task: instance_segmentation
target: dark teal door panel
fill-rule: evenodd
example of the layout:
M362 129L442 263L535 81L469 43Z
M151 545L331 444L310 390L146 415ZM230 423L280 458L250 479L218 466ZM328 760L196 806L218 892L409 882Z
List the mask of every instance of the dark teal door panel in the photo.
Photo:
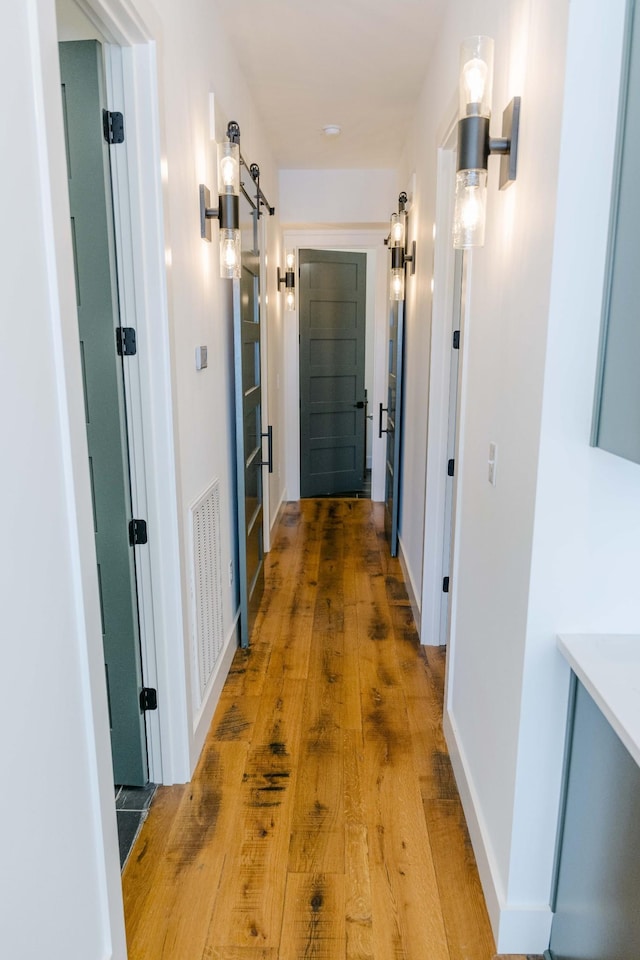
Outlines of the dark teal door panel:
M122 361L116 351L116 329L119 325L113 234L109 155L103 135L103 70L101 46L94 41L60 43L60 56L79 326L97 560L115 783L137 785L147 783L147 759L144 716L139 705L142 685L134 552L129 542L129 522L132 518Z
M362 486L364 466L365 416L364 401L366 310L366 254L303 250L299 253L300 273L300 383L301 495L305 497L356 491Z
M260 255L255 215L245 198L241 197L242 269L240 281L234 281L234 324L237 485L238 509L238 553L241 620L240 631L242 646L248 646L264 589L263 494L261 359L260 298Z
M398 549L400 465L401 449L402 381L404 322L404 301L391 301L389 308L388 341L388 370L386 416L385 507L385 532L389 543L391 556L396 556Z

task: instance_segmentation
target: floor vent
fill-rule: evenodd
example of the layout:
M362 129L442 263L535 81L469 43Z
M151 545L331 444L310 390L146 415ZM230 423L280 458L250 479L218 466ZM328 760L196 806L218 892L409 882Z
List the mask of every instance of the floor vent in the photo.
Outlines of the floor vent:
M223 642L222 580L220 534L220 504L219 481L215 480L191 509L193 553L192 584L194 606L195 642L195 659L200 698L200 704L222 648Z

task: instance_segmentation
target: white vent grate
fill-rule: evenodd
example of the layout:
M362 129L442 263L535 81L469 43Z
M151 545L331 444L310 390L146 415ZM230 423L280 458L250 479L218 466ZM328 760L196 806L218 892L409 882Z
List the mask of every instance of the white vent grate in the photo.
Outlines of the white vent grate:
M193 549L193 563L192 576L194 603L195 633L195 655L197 675L201 702L223 644L222 578L220 540L220 506L219 481L215 480L191 509Z

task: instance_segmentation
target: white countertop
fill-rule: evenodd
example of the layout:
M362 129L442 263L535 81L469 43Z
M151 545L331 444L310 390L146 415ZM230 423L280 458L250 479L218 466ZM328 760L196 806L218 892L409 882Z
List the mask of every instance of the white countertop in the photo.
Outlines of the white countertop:
M558 646L578 678L590 694L636 762L640 767L640 635L565 634L558 637Z

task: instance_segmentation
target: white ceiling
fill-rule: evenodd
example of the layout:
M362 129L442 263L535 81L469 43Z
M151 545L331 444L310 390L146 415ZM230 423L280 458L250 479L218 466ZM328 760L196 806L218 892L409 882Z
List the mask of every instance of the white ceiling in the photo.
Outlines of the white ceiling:
M445 0L215 0L263 121L278 165L282 168L395 168L419 95ZM328 124L339 124L343 131L338 137L326 138L321 129Z

